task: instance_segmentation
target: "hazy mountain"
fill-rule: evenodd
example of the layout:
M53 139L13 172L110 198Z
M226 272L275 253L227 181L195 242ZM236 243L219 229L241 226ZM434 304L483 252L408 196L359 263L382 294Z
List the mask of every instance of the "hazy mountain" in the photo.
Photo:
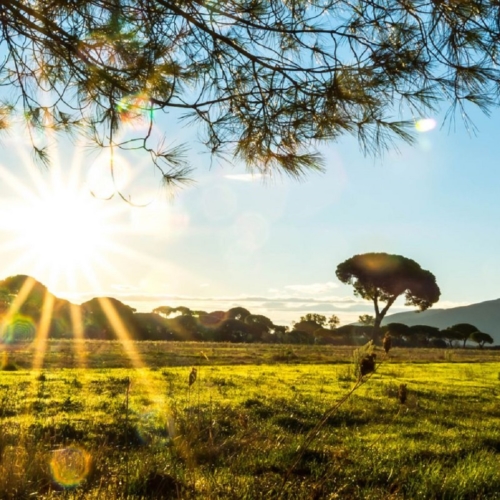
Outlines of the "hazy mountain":
M386 317L382 322L383 325L395 322L405 324L409 326L418 325L426 325L438 327L441 329L460 323L469 323L475 326L481 331L490 334L494 339L496 344L500 343L500 299L497 299L469 305L446 309L431 309L421 312L406 312L393 314Z

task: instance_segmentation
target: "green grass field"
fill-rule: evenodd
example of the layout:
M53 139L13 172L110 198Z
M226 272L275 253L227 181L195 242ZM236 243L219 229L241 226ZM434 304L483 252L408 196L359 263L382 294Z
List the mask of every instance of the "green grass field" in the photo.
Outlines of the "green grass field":
M500 364L494 351L395 351L378 366L377 372L357 387L351 348L281 347L269 353L269 346L232 346L231 355L220 346L196 344L179 356L177 366L161 366L160 360L146 368L59 368L48 366L42 371L21 370L0 373L0 499L40 498L95 499L201 498L372 499L402 498L469 499L500 498ZM122 354L105 343L102 360L113 366ZM69 353L49 349L48 359L57 367ZM409 395L405 405L398 402L398 387L405 382ZM197 380L189 387L190 366L197 366ZM98 366L98 355L89 354L90 366ZM140 355L145 366L148 358L142 345ZM229 359L238 364L244 358L248 364L224 365ZM22 365L21 352L11 354Z

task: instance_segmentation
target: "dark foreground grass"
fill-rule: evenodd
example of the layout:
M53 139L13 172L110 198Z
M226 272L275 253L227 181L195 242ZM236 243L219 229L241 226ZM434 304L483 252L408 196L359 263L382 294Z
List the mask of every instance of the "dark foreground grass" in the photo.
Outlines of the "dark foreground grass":
M399 358L399 362L383 363L375 374L324 420L324 426L315 428L329 410L356 385L351 364L214 366L198 362L197 382L188 387L189 367L130 369L53 369L42 372L24 371L0 373L0 499L49 498L81 499L170 498L357 499L477 499L500 498L500 363L408 363ZM400 383L408 384L407 404L400 405L397 396Z

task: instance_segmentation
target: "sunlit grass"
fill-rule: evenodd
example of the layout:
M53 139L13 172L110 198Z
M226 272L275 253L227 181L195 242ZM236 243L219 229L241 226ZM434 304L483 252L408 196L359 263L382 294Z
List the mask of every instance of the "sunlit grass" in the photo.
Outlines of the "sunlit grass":
M33 363L33 369L37 370L43 366L44 359L47 348L48 334L49 334L50 324L52 317L53 307L55 299L53 295L46 293L45 295L41 313L41 316L35 339L35 355Z
M74 343L75 349L77 356L78 367L85 368L87 367L87 352L85 347L84 338L84 329L83 320L80 307L70 303L70 311L72 327L73 327L74 338L77 342Z
M375 374L326 420L297 463L297 451L322 416L355 384L352 367L348 364L215 366L200 354L192 359L199 377L189 388L190 366L157 368L73 369L3 373L0 389L0 444L8 453L0 465L0 497L10 488L27 495L37 493L37 498L56 498L60 490L68 487L65 498L174 498L256 498L265 491L268 498L311 498L312 491L320 499L333 494L341 498L494 498L500 487L499 457L500 447L499 363L383 363ZM59 482L53 472L54 450L70 450L63 454ZM400 383L407 383L409 397L405 406L399 403L396 390ZM27 476L8 475L14 464L24 465Z

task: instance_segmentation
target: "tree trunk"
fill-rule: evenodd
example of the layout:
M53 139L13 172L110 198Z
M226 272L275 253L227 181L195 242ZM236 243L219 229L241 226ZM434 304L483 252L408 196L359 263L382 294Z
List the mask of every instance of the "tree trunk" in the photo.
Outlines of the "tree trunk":
M380 328L381 322L384 316L383 314L378 313L376 315L373 327L372 339L374 343L375 342L379 340L381 335L380 334Z
M375 317L373 337L374 342L380 335L380 328L381 322L385 316L389 309L397 298L397 296L393 296L392 298L388 300L385 306L382 310L380 310L378 301L378 297L373 298L375 313Z

